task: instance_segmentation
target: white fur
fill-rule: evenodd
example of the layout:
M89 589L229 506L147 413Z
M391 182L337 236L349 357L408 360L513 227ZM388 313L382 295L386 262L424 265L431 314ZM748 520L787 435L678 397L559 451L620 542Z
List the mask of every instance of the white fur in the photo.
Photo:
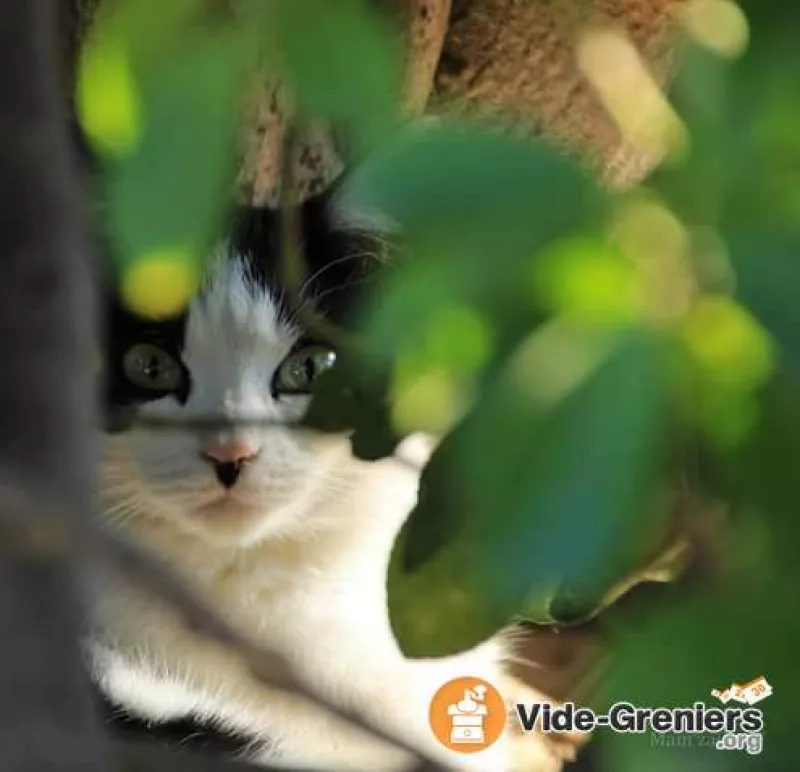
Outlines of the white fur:
M389 625L384 577L393 540L417 497L418 476L410 466L391 459L370 463L353 460L344 437L322 437L286 425L236 431L261 451L231 490L225 492L199 454L203 442L227 437L135 431L106 439L101 475L104 523L164 559L238 630L289 659L313 688L333 700L367 711L388 731L398 731L411 744L458 768L503 772L514 769L506 740L479 754L458 756L439 747L427 724L428 703L437 688L452 677L470 675L498 684L502 681L502 647L492 641L460 656L441 660L407 661L399 651ZM184 628L170 610L111 575L96 583L92 663L95 676L109 694L133 713L156 720L190 714L266 738L270 746L253 752L263 763L370 772L408 768L409 756L347 726L302 699L272 690L255 680L233 655ZM184 356L193 376L193 389L185 408L168 398L146 407L155 414L255 416L290 420L304 411L307 398L272 399L268 384L298 334L267 295L254 296L236 265L224 262L207 295L192 306ZM561 763L542 740L527 736L528 752L538 760L531 770L560 769Z

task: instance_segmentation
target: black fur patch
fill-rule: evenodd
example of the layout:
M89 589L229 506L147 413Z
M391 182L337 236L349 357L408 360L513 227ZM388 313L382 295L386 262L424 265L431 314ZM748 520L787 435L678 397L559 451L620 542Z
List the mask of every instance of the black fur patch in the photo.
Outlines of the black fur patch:
M334 188L324 194L310 199L303 205L299 220L303 274L303 300L314 299L316 309L338 324L352 326L355 322L355 313L370 281L376 276L381 264L379 257L380 244L368 234L334 227L330 211L330 199L336 193ZM282 290L285 284L281 254L282 232L279 212L268 208L240 208L235 212L230 242L232 258L246 261L249 274L258 285L269 288L273 296L278 296L285 304L291 301Z
M153 393L133 384L124 374L122 364L124 355L132 345L145 342L156 345L165 350L181 364L185 330L185 315L164 321L154 321L141 318L124 308L112 290L109 295L103 329L104 366L104 384L103 393L107 418L106 429L112 432L125 429L138 406L154 398ZM184 364L184 387L174 396L179 402L186 403L191 387L191 375Z
M316 310L339 324L352 327L360 301L381 264L378 255L379 245L366 234L334 228L330 212L332 190L305 202L300 213L301 244L305 269L303 299L313 299ZM124 375L121 364L125 352L136 343L147 342L160 346L180 362L184 346L186 314L165 321L154 321L140 318L123 307L113 289L114 281L107 281L107 299L103 333L105 376L104 392L109 431L124 429L140 404L157 397L131 383ZM257 286L268 288L272 297L289 307L291 299L286 292L281 257L281 219L278 211L268 208L239 207L232 212L227 259L245 261L247 273ZM191 390L191 373L186 370L185 391L174 395L179 402L185 402Z

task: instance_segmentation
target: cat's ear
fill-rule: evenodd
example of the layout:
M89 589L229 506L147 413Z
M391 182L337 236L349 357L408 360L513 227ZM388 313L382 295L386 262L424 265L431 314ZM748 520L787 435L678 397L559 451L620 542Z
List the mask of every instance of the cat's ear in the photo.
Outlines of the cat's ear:
M366 205L362 202L358 202L349 194L345 184L332 195L329 209L332 227L339 231L372 234L383 237L398 236L402 231L401 226L378 207Z
M422 116L405 124L396 137L390 137L387 145L376 149L373 156L368 156L351 166L328 190L328 209L333 227L343 231L358 232L386 239L401 236L404 226L376 203L370 200L369 189L375 181L375 169L380 170L392 153L392 142L398 140L402 143L407 142L442 124L442 119L437 116Z

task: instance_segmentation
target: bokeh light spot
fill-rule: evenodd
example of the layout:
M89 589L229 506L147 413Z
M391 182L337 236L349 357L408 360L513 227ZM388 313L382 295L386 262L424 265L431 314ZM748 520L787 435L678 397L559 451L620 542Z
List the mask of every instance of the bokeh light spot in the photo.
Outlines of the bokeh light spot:
M132 153L140 142L142 131L142 115L141 102L129 55L121 42L108 36L88 45L81 61L77 89L78 110L82 126L96 149L103 154L116 158L126 157Z
M744 391L750 391L762 385L771 374L774 363L773 344L768 334L746 309L726 296L709 296L701 299L686 319L683 330L683 341L701 369L712 382Z
M603 323L627 321L636 317L639 300L639 294L635 275L632 265L624 260L618 251L600 241L585 239L569 239L555 244L533 262L533 283L535 293L550 311L568 314L575 318L592 323Z
M452 375L443 368L433 368L418 373L416 377L411 377L407 370L396 380L392 404L392 420L395 430L402 434L422 431L437 435L443 434L455 423L463 408L463 390Z
M145 255L133 263L124 274L121 289L123 302L134 312L143 316L156 319L174 316L184 310L196 288L197 280L197 272L195 264L186 250L176 248L158 251Z
M611 227L611 237L625 257L633 263L645 295L642 310L648 319L657 324L671 324L683 318L690 308L697 289L693 267L689 258L690 236L681 221L656 198L647 195L634 197L620 208Z
M729 0L689 0L682 13L684 27L696 41L726 58L736 58L746 50L749 40L749 26L746 16L738 4Z
M459 372L471 373L478 369L487 361L493 349L493 338L491 330L478 313L465 305L449 305L436 310L430 322L426 337L425 352L432 362L438 362Z

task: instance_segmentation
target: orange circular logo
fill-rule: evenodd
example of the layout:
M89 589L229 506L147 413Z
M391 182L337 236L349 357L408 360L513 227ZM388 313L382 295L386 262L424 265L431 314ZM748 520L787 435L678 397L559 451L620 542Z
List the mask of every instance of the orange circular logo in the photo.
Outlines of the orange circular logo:
M444 684L433 697L430 705L429 720L432 731L441 744L452 751L460 753L473 753L486 749L499 739L506 725L507 713L504 699L495 687L479 678L461 677Z

